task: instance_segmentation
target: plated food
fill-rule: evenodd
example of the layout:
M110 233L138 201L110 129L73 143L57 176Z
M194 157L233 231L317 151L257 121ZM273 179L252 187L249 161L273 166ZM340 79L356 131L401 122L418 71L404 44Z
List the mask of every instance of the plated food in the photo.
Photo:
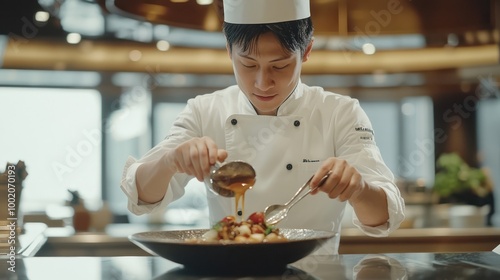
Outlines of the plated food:
M216 224L199 238L185 240L189 242L214 242L229 243L233 242L238 243L249 243L272 242L286 241L288 239L280 233L279 229L265 224L264 213L262 212L254 212L245 221L238 222L234 216L227 216Z
M157 255L176 263L182 264L185 270L193 271L199 274L214 275L226 274L248 276L248 273L257 273L263 275L282 273L286 270L288 264L292 263L310 254L338 234L334 232L305 229L298 229L280 228L279 233L287 239L282 242L206 242L192 241L188 242L185 240L200 240L209 229L201 229L166 231L152 231L133 234L129 238L132 242L152 255Z

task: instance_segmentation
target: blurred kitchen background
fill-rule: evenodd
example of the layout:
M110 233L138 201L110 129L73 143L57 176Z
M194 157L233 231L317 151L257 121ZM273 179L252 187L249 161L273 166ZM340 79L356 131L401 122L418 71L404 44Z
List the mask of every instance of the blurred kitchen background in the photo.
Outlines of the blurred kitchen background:
M113 214L104 222L176 224L202 226L207 221L203 184L193 180L184 198L170 206L164 213L137 217L128 214L126 198L119 187L124 164L128 156L139 157L164 138L170 126L189 98L219 89L235 83L220 26L220 2L208 0L5 0L0 7L0 115L2 130L0 140L0 164L26 162L28 175L23 183L21 208L26 220L56 223L72 215L67 203L73 198L68 190L77 191L86 208L93 212ZM377 142L385 160L398 179L398 183L407 200L408 218L405 227L455 227L480 226L500 227L500 213L488 218L500 204L500 77L499 52L500 0L425 0L421 1L397 0L370 1L354 0L311 0L313 21L316 25L315 48L303 71L303 82L359 99L373 123ZM474 171L486 170L471 186L485 190L479 193L463 191L479 198L473 201L458 198L451 190L436 194L436 173L446 168L435 164L440 159L454 166L464 161L454 178L441 178L445 188L454 182L464 183ZM465 223L451 221L452 214L462 214L471 218ZM453 210L456 205L468 206Z

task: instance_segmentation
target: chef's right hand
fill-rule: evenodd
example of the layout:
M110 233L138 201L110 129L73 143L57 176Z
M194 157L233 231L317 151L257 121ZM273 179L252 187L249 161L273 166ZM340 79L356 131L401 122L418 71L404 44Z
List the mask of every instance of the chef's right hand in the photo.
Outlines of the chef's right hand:
M227 151L223 149L219 149L215 143L211 138L204 136L204 137L191 139L179 145L173 150L169 152L168 157L170 163L175 165L177 172L184 173L194 176L200 181L203 181L205 176L209 174L210 167L216 163L217 161L222 162L227 158Z

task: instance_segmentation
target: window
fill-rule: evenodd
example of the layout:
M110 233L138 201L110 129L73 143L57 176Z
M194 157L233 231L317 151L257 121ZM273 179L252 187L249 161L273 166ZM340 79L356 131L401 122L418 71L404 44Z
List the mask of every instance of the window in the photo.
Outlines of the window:
M398 161L399 171L399 175L403 178L410 180L422 180L427 187L432 187L434 183L435 167L435 158L434 154L435 150L433 104L431 97L408 97L401 100L401 130L399 134L401 138L400 141L401 149Z
M147 89L137 86L126 90L121 94L117 100L107 100L104 105L104 111L108 113L104 118L105 127L104 152L105 171L104 175L105 189L103 190L104 198L109 204L111 210L116 214L127 215L131 216L127 208L127 198L120 187L122 176L124 166L129 156L139 159L151 148L151 128L150 124L151 106L151 94Z
M155 145L162 141L166 137L176 118L179 115L186 105L186 103L161 102L154 105L154 114L153 118L154 128L154 145Z
M371 120L375 133L375 138L383 158L387 165L393 172L395 176L405 180L413 181L418 180L423 180L428 187L432 186L434 181L434 157L433 104L431 99L427 97L409 97L404 98L400 101L386 101L360 102L363 108Z
M196 179L192 179L185 188L186 192L183 197L168 206L165 215L166 222L176 224L204 226L208 226L208 208L206 198L206 191L204 183L200 182ZM179 115L186 105L186 103L162 102L154 105L153 124L154 122L154 136L155 134L154 145L155 145L161 141L167 136L169 131L178 115Z
M362 107L370 119L375 133L375 140L378 147L386 164L396 176L398 169L399 143L398 139L399 123L399 106L398 102L391 101L383 102L367 102L359 101Z
M28 175L24 182L21 203L22 211L39 210L51 203L62 204L64 200L70 199L68 189L77 190L88 203L96 203L101 201L101 100L99 92L95 90L42 88L18 88L0 87L0 118L3 122L0 140L0 162L4 163L9 162L16 163L20 160L25 161Z
M479 155L482 166L488 168L491 175L494 187L494 194L496 201L496 209L499 209L500 203L498 198L500 198L500 147L499 143L500 135L500 99L486 99L478 102L478 116L477 120ZM500 215L496 214L494 217L493 224L500 227Z

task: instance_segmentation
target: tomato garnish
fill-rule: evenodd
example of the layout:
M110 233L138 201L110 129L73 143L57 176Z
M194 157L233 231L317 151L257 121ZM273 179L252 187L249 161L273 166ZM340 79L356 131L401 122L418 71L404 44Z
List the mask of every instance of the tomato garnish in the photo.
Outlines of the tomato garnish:
M263 212L255 212L251 214L248 219L252 221L255 224L263 224L265 219L264 214Z

